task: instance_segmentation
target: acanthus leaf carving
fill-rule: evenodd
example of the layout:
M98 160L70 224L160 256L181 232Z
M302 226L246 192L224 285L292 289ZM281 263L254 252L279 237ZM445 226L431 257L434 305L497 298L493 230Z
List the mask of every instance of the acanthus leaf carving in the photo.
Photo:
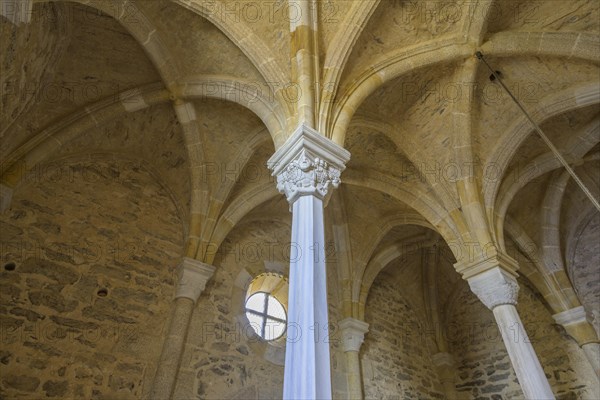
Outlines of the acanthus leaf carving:
M514 277L498 268L496 268L467 279L471 288L474 293L482 302L485 306L492 310L496 307L502 305L517 305L518 299L519 285Z
M313 195L323 199L327 196L330 190L339 187L341 171L324 160L318 157L311 157L304 149L298 157L290 162L277 176L277 188L279 192L285 195L290 204L294 202L299 196L306 195Z

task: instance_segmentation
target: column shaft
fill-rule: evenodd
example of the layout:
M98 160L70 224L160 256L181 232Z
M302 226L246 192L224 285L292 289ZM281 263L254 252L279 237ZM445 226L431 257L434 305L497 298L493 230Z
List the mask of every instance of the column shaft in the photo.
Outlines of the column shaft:
M348 390L348 398L354 400L362 400L363 398L362 381L360 364L359 353L358 351L346 351L345 353L347 364Z
M555 399L555 398L541 365L524 329L522 322L516 308L519 288L516 278L516 271L518 266L514 260L504 254L498 253L493 256L476 262L470 265L460 267L463 277L468 280L471 289L486 306L492 310L514 369L526 399L536 400Z
M536 354L526 334L515 306L511 304L502 304L493 308L493 312L502 335L503 339L514 369L524 394L525 398L534 400L553 399L555 398Z
M363 389L360 360L359 355L360 348L364 340L364 336L368 331L368 323L351 317L348 317L341 321L338 326L341 333L341 342L344 353L345 351L348 389L348 399L363 399Z
M455 381L452 377L452 379L446 379L442 378L442 385L445 393L448 400L456 400L458 399L456 390Z
M185 345L188 330L195 305L204 289L207 282L215 271L214 267L194 259L184 258L178 270L178 283L173 304L172 315L154 380L150 396L150 400L167 400L171 398L176 384L179 369Z
M596 374L597 377L600 377L600 343L592 342L593 343L588 343L581 346L582 349Z
M442 384L447 400L453 400L457 399L456 387L455 386L456 365L453 356L446 352L441 352L433 355L432 358L433 363L436 367L439 379Z
M323 204L322 200L312 195L305 195L298 198L293 204L292 236L288 314L288 327L284 379L284 399L331 399L330 363L328 333L328 318L324 245Z
M194 307L194 301L188 298L183 297L174 299L173 308L173 313L169 327L169 331L164 343L151 394L149 399L170 399L173 392L183 352L188 329L193 311Z

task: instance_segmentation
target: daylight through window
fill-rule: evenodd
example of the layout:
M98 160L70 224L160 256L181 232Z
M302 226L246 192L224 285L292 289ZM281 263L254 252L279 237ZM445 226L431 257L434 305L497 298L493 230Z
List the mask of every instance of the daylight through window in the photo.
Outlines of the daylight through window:
M284 307L275 297L268 293L262 292L257 292L249 297L246 302L246 314L249 321L256 334L268 341L279 339L285 333L287 316Z

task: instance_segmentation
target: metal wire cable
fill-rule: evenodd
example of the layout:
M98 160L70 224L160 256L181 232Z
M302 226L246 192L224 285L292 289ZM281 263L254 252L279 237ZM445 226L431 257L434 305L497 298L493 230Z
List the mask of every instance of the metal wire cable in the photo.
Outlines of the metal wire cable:
M580 179L558 150L544 133L538 125L527 112L519 101L510 91L502 81L498 74L486 61L483 54L480 51L476 52L476 57L485 64L488 69L490 70L494 77L523 113L533 126L540 137L546 144L571 176L586 195L599 212L600 210L600 205L585 185Z

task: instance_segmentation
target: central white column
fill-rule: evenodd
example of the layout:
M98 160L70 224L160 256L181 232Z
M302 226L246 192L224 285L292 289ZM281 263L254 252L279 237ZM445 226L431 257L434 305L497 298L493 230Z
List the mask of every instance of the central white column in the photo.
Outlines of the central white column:
M277 178L277 189L287 197L292 213L292 228L288 306L288 319L284 379L283 399L331 399L331 379L329 346L328 311L325 254L325 243L323 217L323 207L331 194L331 190L339 185L341 172L350 156L347 151L307 126L300 126L282 147L268 160L269 167Z
M306 195L298 198L293 204L292 243L292 259L290 267L290 281L288 313L288 338L286 346L284 381L284 399L327 399L331 397L329 341L328 340L328 321L326 275L325 263L319 249L324 248L323 204L321 199L311 195Z

